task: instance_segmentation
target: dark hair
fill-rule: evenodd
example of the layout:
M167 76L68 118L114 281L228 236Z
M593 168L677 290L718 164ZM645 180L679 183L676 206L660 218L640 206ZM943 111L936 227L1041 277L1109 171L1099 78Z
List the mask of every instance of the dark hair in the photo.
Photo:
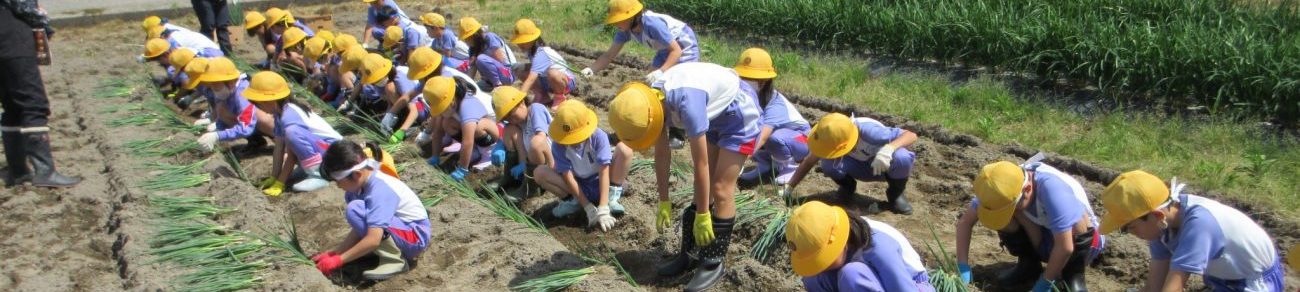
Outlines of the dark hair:
M470 85L473 84L473 81L467 80L457 77L452 77L455 83L455 91L453 95L453 101L458 103L463 100L464 97L468 95L473 95L477 94Z
M310 114L313 110L307 104L299 100L292 95L291 95L283 99L277 100L277 105L282 109L289 104L293 104L301 109L306 113Z
M378 14L382 17L386 19L390 19L400 16L397 10L390 6L384 5L379 9Z
M482 53L487 43L486 36L481 28L467 39L465 40L474 40L474 44L470 45L469 56L473 58Z
M868 249L872 247L871 236L872 231L867 221L856 211L845 210L850 220L850 231L848 239L846 252L849 252L846 256L850 256L860 250Z
M378 143L371 141L366 141L365 146L368 150L369 149L372 155L371 159L378 161L383 161L384 156L383 152Z
M321 170L327 179L332 179L332 174L338 171L345 170L365 160L365 156L362 147L356 143L348 140L340 140L330 145L323 156Z
M767 79L765 83L758 88L758 96L760 104L760 109L767 107L775 93L774 88L775 78Z
M546 46L546 42L544 40L540 35L536 40L533 41L533 44L531 49L529 53L529 57L532 57L536 55L540 47Z

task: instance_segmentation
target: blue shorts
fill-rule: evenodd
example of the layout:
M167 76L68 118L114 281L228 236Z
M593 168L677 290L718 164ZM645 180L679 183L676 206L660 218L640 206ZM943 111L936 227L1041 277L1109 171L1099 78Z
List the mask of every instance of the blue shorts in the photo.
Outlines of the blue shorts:
M583 196L594 205L599 205L600 194L599 175L594 175L588 178L582 178L575 176L574 177Z
M709 121L709 127L705 133L708 142L717 146L722 149L748 156L753 154L759 134L758 117L761 113L755 111L747 112L737 105L733 103L719 116Z

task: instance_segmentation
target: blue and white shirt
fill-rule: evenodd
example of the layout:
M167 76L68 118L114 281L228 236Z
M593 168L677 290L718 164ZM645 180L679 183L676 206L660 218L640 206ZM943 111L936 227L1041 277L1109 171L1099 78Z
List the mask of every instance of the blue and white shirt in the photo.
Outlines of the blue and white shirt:
M662 80L651 86L664 91L664 110L670 126L684 129L689 137L701 135L708 131L731 131L744 132L757 131L757 123L761 114L755 99L747 94L741 87L748 87L732 69L709 63L693 62L674 66L664 73Z
M1182 211L1180 228L1174 232L1170 230L1160 236L1160 240L1148 242L1153 260L1170 260L1170 270L1179 271L1225 280L1246 280L1245 291L1270 291L1263 281L1258 281L1267 270L1278 264L1278 253L1270 236L1264 229L1244 213L1211 199L1193 195L1182 194L1178 203Z
M548 141L550 141L548 131L553 117L547 106L539 103L533 103L528 106L528 118L521 128L524 137L523 146L526 151L531 151L531 143L528 143L533 136L539 134L546 136Z
M648 10L643 10L641 18L641 33L636 33L620 31L615 34L614 43L622 44L634 40L647 46L657 51L656 62L660 62L668 53L671 42L677 42L682 51L682 55L679 60L688 61L699 60L698 40L693 31L687 24L668 15L656 13Z
M1032 162L1020 166L1026 170L1034 171L1034 197L1026 209L1019 214L1052 234L1072 230L1075 225L1087 215L1090 227L1099 226L1098 218L1093 211L1084 188L1077 180L1049 165L1039 162ZM1040 254L1049 253L1053 243L1053 236L1043 236L1038 249ZM979 200L974 198L971 208L978 208Z
M610 145L607 133L598 128L593 133L587 140L578 144L565 146L557 143L552 143L552 152L555 158L555 169L558 174L572 171L576 179L587 179L600 174L601 168L611 164L613 157L612 147Z

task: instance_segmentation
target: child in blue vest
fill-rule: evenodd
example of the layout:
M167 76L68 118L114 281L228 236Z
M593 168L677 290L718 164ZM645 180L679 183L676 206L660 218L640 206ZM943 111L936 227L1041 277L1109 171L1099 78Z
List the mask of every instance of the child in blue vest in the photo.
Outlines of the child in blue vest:
M276 143L273 153L272 176L260 182L265 195L272 196L279 196L293 173L300 172L303 178L292 185L293 190L299 192L309 192L322 188L328 184L321 169L322 155L333 142L339 141L343 138L320 116L311 112L307 106L287 98L290 92L288 84L279 74L267 70L254 75L245 95L261 109L274 115L276 119L274 134Z
M555 160L553 167L540 167L535 172L538 183L550 192L566 197L551 211L555 217L564 217L581 209L586 211L588 226L598 226L604 231L608 231L617 222L612 215L624 213L624 207L617 202L623 192L633 153L632 149L620 142L610 140L609 135L597 127L598 119L595 112L579 101L571 100L563 103L556 109L555 120L551 122L548 131L554 142L551 147Z
M783 192L788 196L819 161L823 173L838 184L837 194L847 202L852 202L856 196L857 181L886 181L888 185L886 190L887 204L883 209L874 204L869 207L870 212L887 209L897 214L908 215L912 214L912 208L904 196L907 181L914 164L914 154L906 148L917 140L917 135L905 129L888 127L873 119L867 118L851 118L839 113L833 113L825 116L814 126L808 139L808 144L811 154L802 161Z
M936 289L929 284L929 277L920 257L902 233L888 224L847 212L841 207L828 205L818 201L811 201L800 206L794 210L785 228L785 235L791 246L791 265L795 273L802 277L805 289L818 292L853 291L919 291L932 292Z
M464 17L460 19L458 37L470 47L469 59L472 63L467 74L471 76L479 76L482 82L481 88L490 90L498 86L509 85L516 81L512 68L516 61L514 54L507 45L506 41L498 35L487 30L487 28L472 17Z

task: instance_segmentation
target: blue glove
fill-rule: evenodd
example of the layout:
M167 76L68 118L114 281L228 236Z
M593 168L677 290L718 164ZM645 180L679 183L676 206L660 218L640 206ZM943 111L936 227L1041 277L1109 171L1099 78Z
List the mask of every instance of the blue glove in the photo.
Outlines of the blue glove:
M468 173L468 169L461 167L458 166L451 174L451 176L455 181L459 182L463 182Z
M440 157L438 156L433 156L427 160L427 163L432 166L436 167L439 166L440 162Z
M969 284L972 279L972 272L971 268L968 264L964 263L959 263L958 266L959 275L964 285L965 284Z
M493 165L500 166L505 165L507 157L505 148L504 143L497 143L491 152L491 160Z
M525 164L519 164L510 169L510 175L515 178L517 179L521 177L524 173L526 168Z
M1053 291L1053 287L1054 281L1050 281L1043 278L1039 278L1035 284L1031 291L1034 292L1049 292Z

